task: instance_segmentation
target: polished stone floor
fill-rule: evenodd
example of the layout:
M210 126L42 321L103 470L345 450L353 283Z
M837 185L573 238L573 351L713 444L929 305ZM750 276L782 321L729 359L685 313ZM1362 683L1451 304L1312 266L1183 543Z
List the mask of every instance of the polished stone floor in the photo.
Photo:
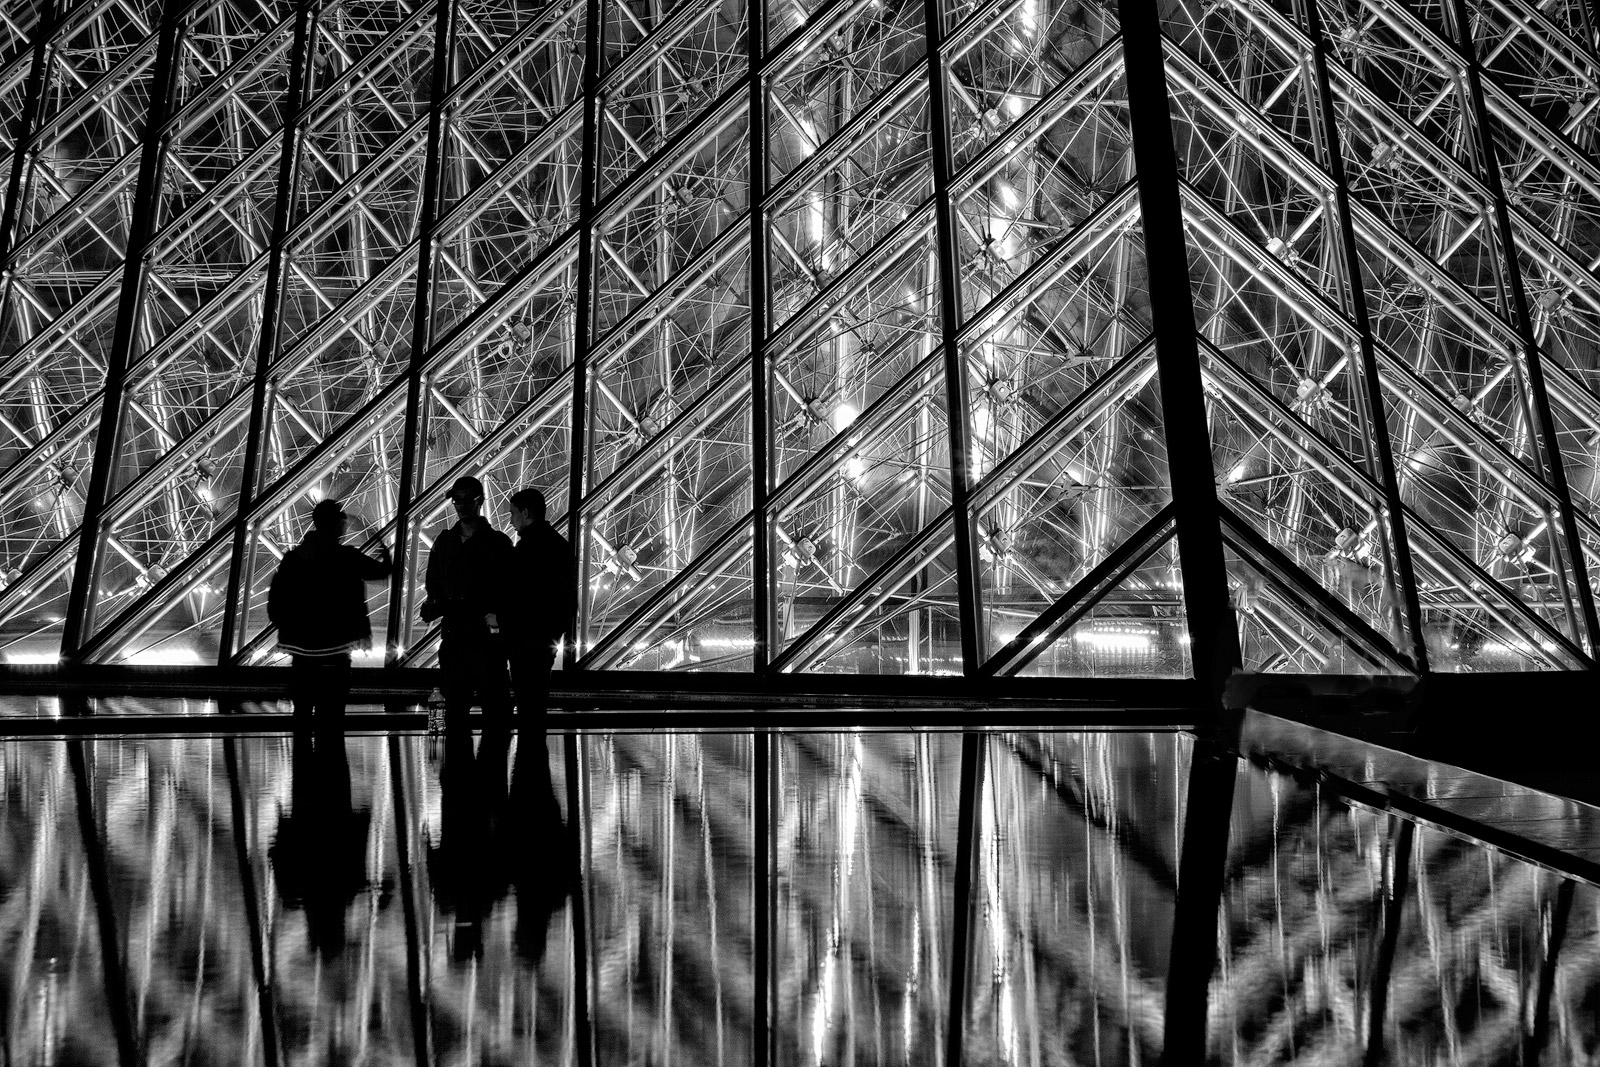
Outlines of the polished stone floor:
M1184 732L678 731L499 734L368 732L325 738L273 734L17 737L0 741L0 1032L7 1064L751 1064L757 1040L756 974L771 976L773 1058L782 1065L942 1064L954 1025L964 1064L1155 1064L1161 1052L1170 953L1215 947L1205 1060L1224 1064L1361 1063L1370 1041L1385 1064L1592 1063L1600 989L1600 894L1582 874L1592 844L1555 835L1557 823L1589 833L1588 811L1499 782L1415 766L1382 750L1253 715L1228 796L1196 796L1187 778L1197 743ZM1206 819L1228 824L1216 928L1173 928L1184 836ZM962 818L973 830L969 877L958 878ZM965 944L955 938L957 912L971 921Z

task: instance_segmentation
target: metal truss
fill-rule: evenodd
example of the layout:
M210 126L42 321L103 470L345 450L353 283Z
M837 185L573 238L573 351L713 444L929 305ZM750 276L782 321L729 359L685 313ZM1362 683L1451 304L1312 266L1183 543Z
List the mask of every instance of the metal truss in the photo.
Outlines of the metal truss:
M1592 668L1600 545L1600 158L1600 40L1581 0L1296 0L1155 6L1064 0L826 0L757 7L733 0L267 0L42 0L0 13L0 646L9 662L253 664L275 660L263 590L320 498L343 499L362 542L396 544L402 571L370 603L384 645L369 664L431 664L437 636L417 621L415 589L456 475L482 476L496 516L517 487L541 485L578 549L581 595L571 669L1202 678L1228 668L1316 673Z

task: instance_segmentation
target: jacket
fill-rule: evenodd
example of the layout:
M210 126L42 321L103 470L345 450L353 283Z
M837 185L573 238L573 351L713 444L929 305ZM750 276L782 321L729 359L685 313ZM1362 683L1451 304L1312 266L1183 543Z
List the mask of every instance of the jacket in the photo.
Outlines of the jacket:
M513 580L500 614L502 628L516 639L537 642L552 642L572 629L575 606L576 566L568 541L548 522L540 521L522 530L516 547Z
M506 598L508 580L514 565L513 547L509 538L483 520L483 525L469 538L462 538L460 523L444 529L436 536L428 558L425 579L426 595L442 610L443 630L447 633L486 632L485 614L500 612Z
M387 578L393 566L389 561L373 559L355 548L314 530L282 559L269 587L268 616L278 630L278 648L295 656L329 656L371 646L371 630L367 609L365 582Z

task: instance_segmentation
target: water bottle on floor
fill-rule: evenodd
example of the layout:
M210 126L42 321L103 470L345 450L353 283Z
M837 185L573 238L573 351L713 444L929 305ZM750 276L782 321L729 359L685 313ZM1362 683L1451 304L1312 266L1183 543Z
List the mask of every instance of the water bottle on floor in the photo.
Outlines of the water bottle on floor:
M436 686L428 696L426 705L428 733L435 736L442 735L445 731L445 700L440 689Z

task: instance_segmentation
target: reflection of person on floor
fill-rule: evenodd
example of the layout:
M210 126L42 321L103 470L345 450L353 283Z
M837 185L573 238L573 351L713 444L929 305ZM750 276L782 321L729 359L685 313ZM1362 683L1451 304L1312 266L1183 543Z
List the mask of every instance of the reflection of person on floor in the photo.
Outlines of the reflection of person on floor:
M575 864L566 860L570 848L551 780L543 732L521 731L509 794L507 788L507 764L511 741L510 731L486 730L475 754L471 732L460 728L447 731L441 779L441 823L438 844L429 848L427 863L437 905L455 920L451 956L462 961L482 953L482 925L511 887L516 888L518 950L532 963L543 956L549 919L560 909L574 881Z
M357 895L369 889L366 859L370 812L353 810L349 768L342 736L314 738L303 731L294 737L291 777L291 811L280 818L277 833L268 853L285 906L305 911L309 943L327 959L341 955L345 945L346 914Z
M542 729L552 671L561 638L570 630L575 606L575 563L568 541L546 520L546 500L540 489L524 488L510 498L511 515L519 534L506 595L497 619L506 641L512 683L523 728Z
M478 478L465 475L454 482L449 494L457 515L458 523L438 533L430 550L425 577L427 597L420 610L424 621L441 620L439 658L448 720L462 722L476 699L490 720L509 716L510 696L504 642L489 620L499 607L514 553L509 539L483 516L484 486Z
M388 577L392 566L386 547L380 544L378 560L343 542L347 517L337 500L320 501L312 510L313 527L300 544L285 554L273 578L268 595L268 616L278 630L278 647L291 656L290 686L295 716L302 721L315 713L319 729L340 730L349 692L352 650L372 647L365 583Z
M455 919L452 956L461 961L480 955L482 947L482 924L507 889L505 862L499 839L507 794L506 776L510 734L503 730L485 731L479 751L474 752L472 733L461 724L452 724L447 730L441 778L441 823L438 843L429 847L427 861L430 880L438 908Z
M519 953L530 963L538 963L544 955L550 919L561 909L570 891L576 890L578 865L551 778L546 738L541 730L524 729L519 736L506 823L508 851L511 862L510 878L516 892L517 917L516 942Z

